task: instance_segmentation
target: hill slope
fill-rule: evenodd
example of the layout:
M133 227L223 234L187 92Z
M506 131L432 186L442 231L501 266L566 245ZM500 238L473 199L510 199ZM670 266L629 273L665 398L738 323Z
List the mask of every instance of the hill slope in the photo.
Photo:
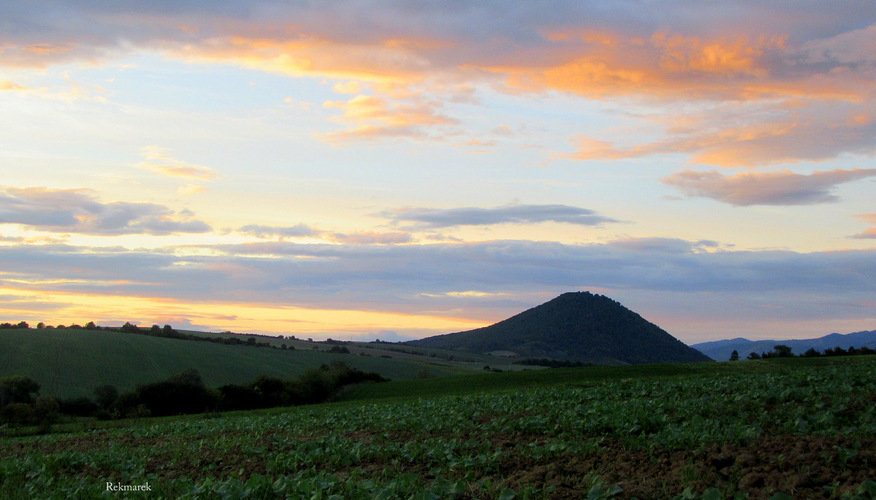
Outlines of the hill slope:
M598 364L626 364L672 362L692 362L711 361L708 357L684 344L666 332L610 298L585 292L573 292L564 294L546 303L490 326L469 331L436 336L406 343L415 346L459 350L482 353L509 351L522 358L547 358L580 361Z
M760 353L772 351L775 345L781 344L790 346L794 354L801 354L812 348L820 352L836 347L847 349L851 347L867 347L876 349L876 330L850 333L845 335L836 333L812 339L778 340L766 340L754 341L743 338L739 338L701 343L691 346L716 360L723 361L728 360L732 352L735 349L743 359L753 352Z
M295 378L308 369L340 360L355 368L377 372L390 379L416 378L426 365L418 361L382 358L377 350L374 355L334 354L310 349L284 350L265 347L238 346L164 338L99 330L14 329L0 331L0 377L19 375L31 377L42 385L40 394L63 397L91 397L95 386L109 384L124 392L144 383L156 382L189 368L198 369L208 386L218 387L225 384L250 382L261 375ZM454 373L452 369L428 364L429 373L436 376Z

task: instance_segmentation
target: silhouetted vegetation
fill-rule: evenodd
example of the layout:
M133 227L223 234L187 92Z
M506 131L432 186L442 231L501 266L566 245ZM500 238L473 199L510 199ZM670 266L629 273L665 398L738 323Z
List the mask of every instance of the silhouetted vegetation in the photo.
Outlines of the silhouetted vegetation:
M825 349L822 353L813 348L810 348L802 354L797 355L798 357L843 356L866 355L876 354L876 350L870 348L866 346L859 348L853 346L846 349L836 346L836 347ZM774 346L773 351L758 354L753 352L748 355L747 359L760 359L781 358L794 357L791 347L782 344Z
M26 321L22 321L17 324L13 324L8 322L0 323L0 329L29 329L29 325Z
M207 387L197 370L191 369L178 373L163 381L141 385L132 391L120 395L114 386L103 385L96 388L94 400L82 397L61 400L39 395L40 385L28 377L16 376L0 379L0 425L23 426L38 425L42 431L48 431L60 413L72 416L95 417L102 419L173 415L300 405L325 402L347 385L364 382L382 382L387 380L378 374L351 368L340 361L306 371L296 380L262 376L245 385L226 385L216 389Z
M0 379L0 424L13 426L36 425L40 432L48 432L58 417L59 405L55 399L44 396L39 396L40 384L28 377L20 376L13 376Z
M552 368L566 368L575 367L592 366L592 364L579 361L565 360L559 360L547 358L534 359L529 358L514 361L513 364L519 365L538 366L544 366Z
M563 294L548 302L490 326L469 331L431 337L404 343L411 346L485 353L500 351L510 351L527 358L548 358L598 364L681 362L704 362L712 360L673 337L657 326L610 298L586 292Z
M338 362L308 370L296 379L284 379L276 377L262 376L250 383L242 385L231 384L222 386L217 390L206 387L197 370L187 370L164 381L140 386L132 392L121 395L113 405L113 413L118 417L147 415L158 416L197 413L217 410L224 411L299 405L316 403L325 401L346 385L368 381L379 382L387 380L376 373L367 373Z

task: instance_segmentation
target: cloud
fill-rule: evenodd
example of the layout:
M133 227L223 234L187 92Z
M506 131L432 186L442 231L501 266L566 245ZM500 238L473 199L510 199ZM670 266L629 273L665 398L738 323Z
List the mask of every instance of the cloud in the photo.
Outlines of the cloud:
M368 231L353 233L344 233L319 230L302 223L288 227L277 227L251 224L239 228L238 232L262 239L278 238L281 242L288 238L318 237L326 241L347 245L390 245L411 243L414 239L409 233L400 231L390 232L374 232Z
M815 172L809 175L798 174L785 170L767 173L742 173L727 177L715 171L708 172L682 171L662 179L663 183L676 187L689 197L703 197L738 206L763 205L806 205L835 202L839 199L831 191L836 185L876 175L876 169L858 169L846 170L837 170Z
M208 167L189 163L179 160L171 156L169 149L156 146L146 146L140 150L144 160L138 164L139 167L148 169L156 172L162 175L187 179L212 180L220 177L214 170Z
M876 239L876 227L872 227L867 229L861 233L854 235L850 236L850 238L859 239ZM871 213L867 214L860 214L855 217L857 217L864 220L869 223L876 225L876 213Z
M160 297L164 301L250 303L266 307L296 306L317 309L351 309L458 317L473 308L496 321L570 290L597 289L623 302L625 297L639 297L653 314L695 316L702 314L693 303L714 302L704 320L720 323L730 317L767 317L774 321L798 321L802 318L872 318L873 279L876 274L876 249L802 253L786 251L700 251L712 243L628 239L618 242L583 245L521 241L495 241L461 244L395 245L366 244L351 245L266 242L185 249L170 248L162 252L62 245L28 245L0 246L0 259L7 268L16 270L14 287L19 290L90 294L118 293L129 296ZM457 292L478 290L477 298ZM0 288L7 283L8 276L0 275ZM683 317L671 321L683 324Z
M554 153L551 158L581 161L638 158L654 155L679 153L689 155L688 163L732 167L754 167L782 163L794 163L802 161L826 161L844 153L868 155L876 153L876 143L872 139L876 133L876 109L873 105L853 102L834 102L828 103L775 101L771 103L754 102L714 105L703 111L671 116L651 121L660 123L668 133L666 138L644 143L625 145L584 135L577 136L574 140L576 151L569 153Z
M275 237L282 239L291 237L292 238L315 236L321 234L321 231L312 228L302 223L293 226L283 227L277 227L251 224L242 227L237 230L239 232L263 239Z
M861 233L851 236L851 238L860 239L876 239L876 227L872 227L867 229Z
M323 140L336 143L354 140L369 140L393 137L428 137L427 127L454 125L458 122L437 112L438 103L419 100L413 103L405 103L393 102L385 98L367 95L358 95L347 101L327 101L323 107L343 110L342 115L331 120L347 126L346 130L332 132L319 135Z
M709 240L702 240L695 242L674 238L652 237L645 238L627 238L615 240L608 243L611 247L638 252L673 254L682 254L712 250L720 248L720 243Z
M406 232L389 232L385 233L371 232L362 232L350 234L338 233L325 234L329 240L344 244L361 245L390 245L411 243L413 240L413 236Z
M460 124L441 108L482 87L525 96L559 92L592 100L632 101L659 111L668 104L676 114L708 116L713 105L747 103L757 116L773 115L761 123L738 125L726 113L704 119L706 133L675 134L671 129L664 140L619 146L606 138L592 137L578 153L566 157L616 159L670 152L692 154L696 163L735 166L830 159L845 153L872 154L876 148L872 101L874 89L874 51L876 7L851 2L840 5L797 4L791 17L786 4L749 1L694 6L676 1L647 4L630 0L603 5L560 1L547 10L538 4L423 4L414 9L402 4L375 5L369 1L349 0L313 6L266 1L183 4L114 2L112 6L54 1L0 6L0 17L8 22L0 37L0 66L38 68L75 62L102 62L145 50L192 62L227 64L299 78L329 79L336 93L359 94L347 101L328 101L327 106L343 113L333 119L346 128L319 137L331 142L431 137L429 131ZM794 105L800 110L776 115L776 110Z
M0 80L0 91L14 91L29 90L29 88L15 83L8 80Z
M536 224L546 222L556 222L590 226L595 226L619 221L598 214L592 210L564 205L512 205L493 208L470 207L446 209L418 208L401 208L381 212L379 215L391 220L393 224L412 223L415 228L432 229L459 226L482 226L511 223L518 224Z
M83 189L51 189L44 187L16 188L7 187L0 189L0 223L22 224L36 230L109 236L132 234L167 235L178 233L203 233L211 230L210 226L202 221L191 219L188 214L175 212L159 204L120 202L100 203L90 191Z

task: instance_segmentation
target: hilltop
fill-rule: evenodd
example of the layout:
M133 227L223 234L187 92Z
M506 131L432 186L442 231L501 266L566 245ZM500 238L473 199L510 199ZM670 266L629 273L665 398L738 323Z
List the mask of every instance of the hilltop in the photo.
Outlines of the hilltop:
M404 343L413 346L512 356L522 358L545 358L577 361L595 364L625 364L712 361L708 357L678 340L657 326L608 297L587 292L570 292L491 326L468 331L430 337Z

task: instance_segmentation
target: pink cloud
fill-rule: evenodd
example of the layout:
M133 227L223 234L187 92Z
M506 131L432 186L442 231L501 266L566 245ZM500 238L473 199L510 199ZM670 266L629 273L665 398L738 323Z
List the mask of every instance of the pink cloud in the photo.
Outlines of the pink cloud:
M682 171L662 179L664 183L676 187L688 196L709 198L726 203L739 206L760 205L806 205L838 201L837 197L830 192L836 185L876 175L876 169L863 169L839 170L816 172L810 175L803 175L784 170L766 173L745 172L732 176L725 176L717 172L697 172L689 170Z
M486 88L518 94L564 93L586 99L633 100L645 106L670 104L683 115L702 113L715 103L746 104L765 120L740 126L723 115L705 120L706 132L679 134L668 128L662 141L617 145L610 138L592 137L578 152L563 156L572 159L618 159L673 152L690 155L694 163L728 166L745 166L831 159L843 153L870 154L876 151L873 99L876 76L876 27L864 24L875 14L872 7L808 4L790 15L784 7L752 2L694 6L670 2L653 6L617 1L606 7L588 3L560 4L547 10L535 4L495 5L425 5L417 9L351 0L306 8L262 2L208 4L189 1L169 9L165 4L119 2L100 8L63 2L1 7L0 16L16 28L0 34L0 67L41 67L74 61L105 61L138 51L151 51L192 62L228 64L295 77L334 79L337 92L360 94L349 100L329 103L343 113L334 119L344 128L321 138L332 141L429 136L429 131L458 122L442 112L442 105L472 98L472 88ZM787 111L790 103L803 103L798 112ZM850 104L861 108L853 115Z

